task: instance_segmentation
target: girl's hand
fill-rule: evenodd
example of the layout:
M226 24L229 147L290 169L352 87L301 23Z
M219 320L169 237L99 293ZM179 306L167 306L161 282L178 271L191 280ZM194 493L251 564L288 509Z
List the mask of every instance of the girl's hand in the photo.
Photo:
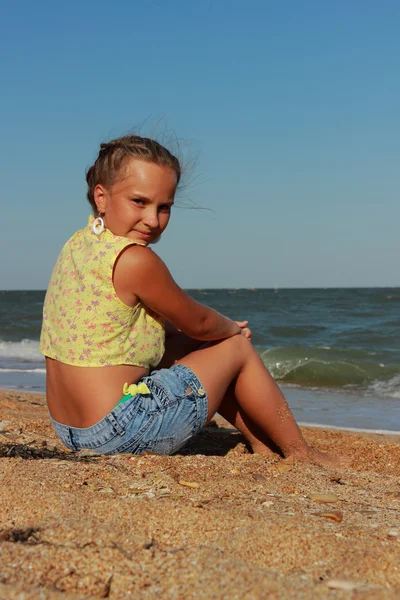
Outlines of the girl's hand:
M237 325L241 328L241 335L242 335L248 339L251 340L252 334L251 330L247 327L248 323L247 319L246 321L235 321Z

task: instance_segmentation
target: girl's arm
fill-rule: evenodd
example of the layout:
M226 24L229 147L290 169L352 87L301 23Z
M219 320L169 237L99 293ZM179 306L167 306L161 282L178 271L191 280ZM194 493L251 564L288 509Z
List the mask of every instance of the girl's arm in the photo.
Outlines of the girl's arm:
M188 336L197 340L210 341L231 337L243 333L243 328L237 323L214 310L195 301L177 285L163 261L149 248L141 246L130 246L120 257L115 267L114 280L118 277L119 282L124 281L124 287L128 289L147 306L155 312L163 317Z

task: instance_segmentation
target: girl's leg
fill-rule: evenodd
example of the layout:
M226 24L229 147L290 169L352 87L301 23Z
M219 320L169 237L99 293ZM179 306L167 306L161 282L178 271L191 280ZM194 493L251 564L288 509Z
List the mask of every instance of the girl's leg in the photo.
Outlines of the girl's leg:
M239 431L242 433L252 448L253 452L263 454L269 455L273 452L279 452L279 449L268 437L243 411L236 400L235 393L235 385L233 382L229 387L218 409L218 413L221 415Z
M235 387L232 383L228 389L217 411L229 422L244 435L254 452L266 454L270 454L271 450L277 451L276 447L273 443L256 425L248 416L244 414L235 397ZM192 339L181 332L176 332L166 338L166 349L162 360L157 367L157 369L170 367L177 361L190 353L210 345L201 341Z
M262 434L272 440L285 456L292 456L330 466L338 465L339 461L328 455L317 451L308 446L279 388L265 367L260 357L251 344L244 336L237 335L202 348L177 361L191 368L199 378L207 393L209 402L209 419L219 410L230 385L233 385L235 398L241 413L243 422L248 419L255 424Z

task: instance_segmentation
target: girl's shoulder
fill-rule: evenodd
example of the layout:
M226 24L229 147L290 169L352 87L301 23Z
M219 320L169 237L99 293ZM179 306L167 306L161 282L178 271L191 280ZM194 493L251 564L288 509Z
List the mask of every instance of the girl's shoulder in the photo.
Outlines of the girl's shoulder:
M161 274L163 270L168 270L162 259L149 247L135 243L130 243L120 254L116 266L120 272L123 271L127 277L134 277L134 278L152 275L153 277Z

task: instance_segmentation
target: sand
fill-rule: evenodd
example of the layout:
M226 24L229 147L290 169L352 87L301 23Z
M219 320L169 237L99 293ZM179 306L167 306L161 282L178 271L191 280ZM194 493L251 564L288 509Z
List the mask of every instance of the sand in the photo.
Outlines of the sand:
M0 599L156 598L214 598L244 599L273 598L356 598L400 598L400 438L395 436L367 435L331 430L302 428L309 443L323 450L354 457L350 468L334 470L249 453L241 436L220 418L202 431L180 454L169 458L155 455L103 457L67 451L57 439L49 423L44 395L13 392L0 392Z

